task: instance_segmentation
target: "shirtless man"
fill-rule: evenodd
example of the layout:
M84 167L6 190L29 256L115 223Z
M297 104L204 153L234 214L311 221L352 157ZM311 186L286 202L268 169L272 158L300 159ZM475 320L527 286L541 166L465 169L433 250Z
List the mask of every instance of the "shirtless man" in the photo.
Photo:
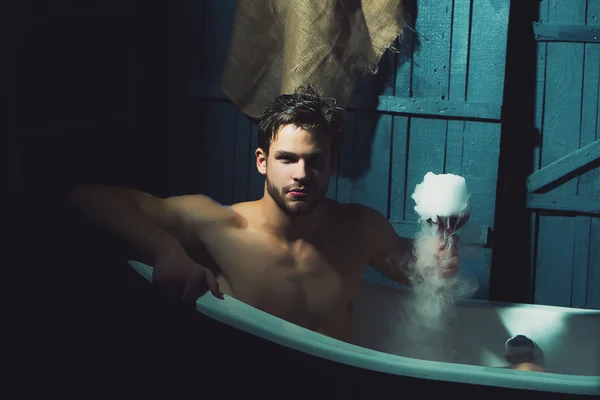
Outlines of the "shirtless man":
M131 245L138 253L136 258L154 266L153 281L155 285L177 299L193 302L208 289L217 297L228 295L271 314L312 330L343 340L348 340L350 313L366 267L371 265L385 276L404 284L408 283L403 270L412 255L412 241L398 236L386 217L366 206L358 204L342 204L325 197L330 177L334 170L342 129L339 109L327 103L310 87L298 89L295 94L278 96L266 109L260 119L258 135L259 148L255 152L257 170L265 177L264 194L261 199L226 207L203 195L185 195L161 199L132 189L83 184L71 192L70 201L85 215ZM450 277L458 273L459 257L456 245L447 250L440 242L441 276Z

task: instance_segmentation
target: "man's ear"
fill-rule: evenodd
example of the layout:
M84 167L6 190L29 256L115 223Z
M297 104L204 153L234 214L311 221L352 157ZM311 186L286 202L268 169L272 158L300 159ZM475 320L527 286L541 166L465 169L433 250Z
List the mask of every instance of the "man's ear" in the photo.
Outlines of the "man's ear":
M258 170L261 175L266 175L267 154L261 148L257 148L255 152L256 161L256 165Z

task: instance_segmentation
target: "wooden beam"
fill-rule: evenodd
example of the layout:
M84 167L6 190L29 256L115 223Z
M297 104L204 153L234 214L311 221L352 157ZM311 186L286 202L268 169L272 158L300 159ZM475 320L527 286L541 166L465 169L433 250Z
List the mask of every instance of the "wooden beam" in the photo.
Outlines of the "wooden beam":
M372 99L353 99L345 108L349 110L369 110L401 115L412 116L431 117L439 119L455 119L488 122L501 122L502 105L470 102L425 99L391 96L378 96ZM218 92L216 87L206 88L201 92L191 89L185 92L173 92L173 98L179 98L230 102L229 98Z
M362 99L354 100L348 105L348 109L364 109L403 115L411 115L426 116L444 119L461 119L499 122L501 118L502 106L498 104L491 104L470 102L426 99L391 96L378 96L376 105L368 99L364 100Z
M533 26L534 32L534 37L536 41L545 42L553 41L585 43L600 43L600 26L584 25L553 24L534 22Z
M527 179L527 191L531 193L543 190L554 183L574 173L582 173L592 168L600 158L600 140L596 140L588 145L577 150L551 163L530 175Z
M461 244L480 247L486 247L489 243L489 239L490 227L482 225L475 227L470 227L467 231L468 233L460 233L465 230L466 227L461 228L458 233L461 238ZM402 237L410 239L415 239L421 228L421 223L417 222L401 221L391 221L392 226L395 228L397 234Z
M558 196L550 194L527 194L526 201L526 207L530 209L541 210L548 210L565 211L580 214L585 214L600 215L600 198L596 197L582 196Z

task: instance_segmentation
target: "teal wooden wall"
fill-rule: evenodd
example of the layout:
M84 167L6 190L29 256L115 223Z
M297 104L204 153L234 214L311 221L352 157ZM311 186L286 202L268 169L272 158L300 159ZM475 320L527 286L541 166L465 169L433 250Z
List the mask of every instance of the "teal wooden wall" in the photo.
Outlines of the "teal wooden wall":
M332 178L329 196L343 202L357 202L371 206L388 217L402 234L413 235L417 218L410 195L427 171L455 173L465 176L471 192L473 212L469 225L472 229L463 236L464 274L478 279L481 287L477 297L489 298L492 243L486 240L494 225L501 126L500 115L503 97L509 1L419 0L410 11L414 31L406 28L404 38L397 46L399 53L388 51L381 63L379 75L364 78L356 88L355 103L363 106L351 109L347 116L347 137L342 147L338 174ZM259 198L262 194L262 178L256 170L253 154L256 144L256 123L247 119L220 91L221 70L226 54L236 1L230 1L187 2L191 5L180 13L173 41L178 47L171 89L174 101L170 146L174 159L172 176L182 178L173 180L170 189L176 193L201 191L224 203L229 203ZM365 278L385 284L391 283L371 269ZM407 98L418 104L407 112L396 112Z
M600 2L595 0L542 0L539 5L540 36L537 47L537 76L535 112L535 126L541 137L533 149L532 171L540 171L536 177L547 178L553 173L541 169L600 139L598 126L599 116L600 41L596 34L586 36L581 33L600 25ZM528 206L531 210L531 245L533 250L531 264L534 303L600 309L600 168L588 168L587 172L583 170L530 195ZM566 26L576 34L560 36ZM596 150L595 158L599 157L600 151ZM574 159L585 156L579 153Z

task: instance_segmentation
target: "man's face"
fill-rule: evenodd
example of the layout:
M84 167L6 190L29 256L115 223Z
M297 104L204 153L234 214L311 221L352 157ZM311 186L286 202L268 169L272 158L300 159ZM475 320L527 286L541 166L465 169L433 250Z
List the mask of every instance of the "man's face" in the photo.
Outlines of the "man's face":
M257 166L259 172L265 176L267 192L286 214L294 216L301 216L310 213L326 195L332 170L331 165L331 151L332 139L324 135L315 135L294 125L287 125L282 127L271 144L267 157L260 148L256 150Z

